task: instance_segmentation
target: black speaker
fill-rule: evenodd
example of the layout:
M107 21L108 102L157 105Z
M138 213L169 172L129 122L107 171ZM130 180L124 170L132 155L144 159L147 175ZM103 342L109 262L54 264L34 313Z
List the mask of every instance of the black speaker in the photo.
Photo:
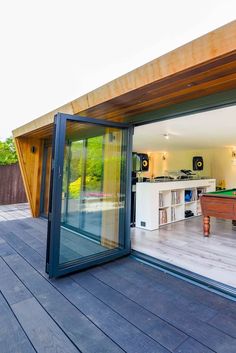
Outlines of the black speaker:
M141 171L148 171L149 169L149 159L147 154L140 154L142 153L138 154L140 159Z
M203 157L201 156L194 156L193 159L193 170L195 171L199 171L203 170L204 165L203 161Z

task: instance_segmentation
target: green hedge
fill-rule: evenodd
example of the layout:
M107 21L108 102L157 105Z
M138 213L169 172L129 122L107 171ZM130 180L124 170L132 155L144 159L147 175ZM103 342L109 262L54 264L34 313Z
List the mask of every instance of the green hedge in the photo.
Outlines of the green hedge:
M0 141L0 165L8 165L16 163L18 160L17 156L14 142L12 137L8 138L3 142L4 141Z

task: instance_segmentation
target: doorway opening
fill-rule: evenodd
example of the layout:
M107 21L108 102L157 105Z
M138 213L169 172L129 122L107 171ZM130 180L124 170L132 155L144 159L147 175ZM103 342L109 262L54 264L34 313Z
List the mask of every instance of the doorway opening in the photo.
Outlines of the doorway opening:
M236 231L231 216L226 215L226 210L216 217L211 217L211 229L209 237L204 237L203 228L203 220L201 204L201 195L221 190L223 197L226 190L236 189L236 106L227 107L140 126L134 128L133 151L132 204L131 223L131 245L133 250L220 283L236 288ZM231 205L226 207L236 207Z

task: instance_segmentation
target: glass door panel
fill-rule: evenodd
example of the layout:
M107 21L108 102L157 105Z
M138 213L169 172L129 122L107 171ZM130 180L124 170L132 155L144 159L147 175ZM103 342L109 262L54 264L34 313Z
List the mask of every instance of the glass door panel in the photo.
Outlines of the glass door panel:
M129 216L130 194L129 190L130 168L129 163L131 152L131 129L125 125L108 123L93 119L70 117L60 114L55 123L61 126L56 128L55 140L54 164L50 222L49 227L49 253L47 259L47 269L51 277L57 276L125 255L130 252L129 227ZM60 145L55 141L60 140Z

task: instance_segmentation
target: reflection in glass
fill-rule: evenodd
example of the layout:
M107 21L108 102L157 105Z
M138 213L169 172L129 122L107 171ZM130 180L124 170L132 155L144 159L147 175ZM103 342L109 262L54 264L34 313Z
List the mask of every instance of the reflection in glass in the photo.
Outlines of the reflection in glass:
M126 151L125 151L127 131L123 129L103 127L99 125L83 124L76 122L67 122L66 137L64 153L64 161L62 195L61 214L60 253L60 264L61 264L106 252L113 249L122 249L124 246L124 223L125 193L124 188L125 172L124 168Z

